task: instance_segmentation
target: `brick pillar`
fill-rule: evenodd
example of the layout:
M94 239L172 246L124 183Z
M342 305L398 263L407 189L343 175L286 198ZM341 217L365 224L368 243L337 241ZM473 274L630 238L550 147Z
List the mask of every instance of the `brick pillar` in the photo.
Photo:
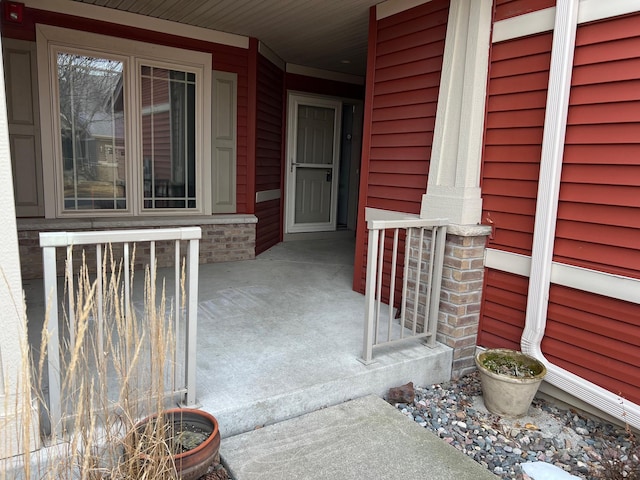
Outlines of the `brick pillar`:
M479 322L484 272L484 256L486 237L491 232L490 227L480 226L467 226L449 225L447 233L440 300L440 309L437 332L437 341L453 348L452 378L456 378L475 370L474 358Z

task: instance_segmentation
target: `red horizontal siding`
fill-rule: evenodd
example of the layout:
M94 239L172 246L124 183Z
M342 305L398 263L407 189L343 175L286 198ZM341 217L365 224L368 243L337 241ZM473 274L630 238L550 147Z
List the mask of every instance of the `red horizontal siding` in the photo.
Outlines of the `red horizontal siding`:
M568 118L569 124L575 124L579 122L584 125L629 122L636 122L640 121L640 102L636 101L624 101L616 104L614 109L610 103L583 105L575 104L571 110L571 114ZM608 88L602 90L610 90L610 86Z
M489 247L530 255L532 245L534 220L546 103L552 34L543 34L504 42L492 46L485 127L485 147L483 157L482 181L483 203L483 223L493 226L493 233L489 239Z
M630 207L621 210L618 206L606 205L602 204L598 205L593 205L588 209L584 209L582 204L577 202L564 202L559 206L558 217L561 220L581 221L585 223L591 223L603 225L610 224L611 218L616 215L620 218L616 221L616 226L625 227L633 227L637 224L634 215L637 215L637 209Z
M415 213L419 211L422 196L426 189L430 150L433 139L433 133L448 14L448 1L435 1L378 21L375 65L373 70L374 80L374 93L371 107L372 119L370 134L369 171L369 198L384 199L406 202L401 211ZM397 162L407 162L408 159L414 162L410 171L397 172L393 166ZM390 150L394 151L391 157L387 155Z
M640 135L640 13L578 26L554 251L554 261L640 279ZM540 71L522 72L523 66L530 65L537 70L541 69L540 54L533 46L533 39L551 38L547 35L523 39L527 46L519 49L511 42L494 45L488 104L486 144L483 169L484 222L494 224L495 231L489 242L491 247L529 254L534 216L539 148L533 149L534 129L542 117L546 87L530 92L523 91L542 79ZM552 284L542 349L549 361L635 403L640 402L640 317L637 304ZM487 269L479 335L479 344L489 347L518 347L525 319L527 279ZM518 62L510 69L507 61L524 50L533 58L531 62ZM513 81L525 80L509 92L509 72L514 72ZM519 130L510 136L509 129ZM519 113L510 118L513 109Z
M424 46L423 30L430 27L424 19L420 22L420 28L417 32L404 35L397 35L397 31L394 37L389 37L380 43L377 48L378 62L379 67L383 67L408 62L410 57L415 60L439 56L438 51L443 49L444 40L431 43L425 51ZM440 30L439 35L443 37L446 30L446 23L442 24L442 14L427 19L431 21L431 30L437 31ZM391 33L391 29L387 29L387 35Z
M377 21L372 14L369 35L368 95L365 107L365 129L363 141L362 171L360 195L360 209L366 206L409 213L418 213L426 190L443 58L449 7L449 0L436 0ZM363 291L366 263L366 224L361 216L358 222L357 247L354 276L354 288Z
M640 134L640 13L578 26L575 57L565 147L554 259L556 261L640 279Z
M564 368L628 400L640 404L640 387L637 380L640 376L640 316L637 305L622 301L560 286L551 286L547 325L542 346L543 352L551 362Z
M492 47L488 88L487 111L482 177L483 201L483 223L493 226L493 231L488 246L523 254L530 254L532 241L546 97L550 59L551 35L537 35L496 44ZM528 278L486 268L478 340L478 344L490 348L505 348L520 349L520 340L524 327L528 285ZM497 2L497 20L531 11L542 2Z
M376 93L379 91L384 91L384 88L375 90L376 104L376 110L393 107L408 107L421 108L425 111L431 108L429 104L437 101L439 86L432 86L428 84L423 85L424 88L408 90L404 92L381 94ZM406 84L407 88L412 87L411 81Z
M256 228L256 255L261 253L280 242L281 236L281 210L280 199L271 200L271 201L256 203L255 214L258 218L258 222Z
M576 41L577 45L598 44L606 50L606 42L613 40L616 41L637 37L637 23L638 21L637 14L625 16L592 23L584 26L589 28L580 28L578 32ZM606 55L613 55L615 59L627 54L623 51L614 51ZM580 54L576 51L576 58L580 58Z
M283 154L282 150L283 128L283 110L284 96L283 92L284 72L261 55L258 55L257 109L256 148L256 191L262 191L282 188L280 181Z
M485 217L487 224L492 225L503 222L506 224L520 225L522 227L516 230L500 229L495 229L492 236L513 234L517 231L530 232L532 228L531 222L526 218L535 214L535 203L528 199L496 196L493 196L484 203L485 208L489 213ZM507 238L497 242L507 244L521 244L519 243L508 243ZM514 217L508 217L501 220L501 215L514 215ZM525 224L528 228L522 228ZM527 254L523 251L518 253ZM515 216L519 216L516 220Z
M396 51L401 50L420 44L425 45L424 32L435 33L434 41L439 41L445 37L448 14L449 2L434 1L396 14L377 21L377 42L376 49L377 55L383 55L389 53L390 46L397 46Z
M283 117L284 93L284 72L261 55L257 57L257 90L256 163L256 192L272 190L282 190L282 174L284 122ZM280 241L282 224L280 199L256 204L255 213L258 218L258 223L256 229L256 254L263 252Z
M373 122L407 119L418 119L435 115L436 111L436 103L431 103L429 104L419 104L411 105L393 106L386 108L378 108L373 114Z
M371 156L371 158L382 159L389 159L393 162L376 162L374 168L371 168L370 172L393 173L403 174L408 173L418 175L423 174L424 166L421 159L431 154L431 147L416 147L414 148L407 148L403 149L402 153L395 149L391 148L380 148L376 149L377 157Z
M555 6L555 0L495 0L495 21L503 20L509 18Z
M528 285L528 279L523 277L491 269L485 269L485 284L483 290L483 297L478 340L478 345L490 348L505 348L520 349L520 340L524 327Z

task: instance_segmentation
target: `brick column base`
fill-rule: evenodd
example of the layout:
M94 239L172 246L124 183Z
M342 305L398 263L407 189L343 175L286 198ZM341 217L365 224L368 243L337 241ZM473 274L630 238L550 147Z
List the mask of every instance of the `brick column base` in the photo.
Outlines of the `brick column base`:
M477 340L484 275L484 254L487 236L491 233L490 227L449 225L447 229L447 233L440 300L440 310L436 337L437 341L453 348L452 378L457 378L471 372L475 369L474 357Z

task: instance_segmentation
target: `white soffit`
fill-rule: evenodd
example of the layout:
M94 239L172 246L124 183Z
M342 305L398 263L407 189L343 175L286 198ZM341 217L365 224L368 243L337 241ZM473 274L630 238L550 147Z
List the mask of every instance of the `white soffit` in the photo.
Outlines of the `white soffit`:
M25 0L25 6L32 8L64 14L73 15L96 20L107 21L122 25L150 30L165 33L169 32L174 35L225 45L247 49L249 48L249 38L244 36L222 32L161 19L83 3L66 0Z
M76 0L67 2L103 7L102 12L117 11L174 22L217 32L228 32L263 42L285 62L356 75L365 75L370 11L380 0L276 0L261 2L253 0ZM46 1L40 0L40 6Z

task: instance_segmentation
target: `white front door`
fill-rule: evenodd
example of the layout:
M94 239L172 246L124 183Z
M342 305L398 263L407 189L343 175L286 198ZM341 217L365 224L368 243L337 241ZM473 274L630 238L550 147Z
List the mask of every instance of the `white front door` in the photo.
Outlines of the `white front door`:
M289 94L287 160L287 196L286 233L329 231L336 230L339 146L340 138L341 102L337 100Z

